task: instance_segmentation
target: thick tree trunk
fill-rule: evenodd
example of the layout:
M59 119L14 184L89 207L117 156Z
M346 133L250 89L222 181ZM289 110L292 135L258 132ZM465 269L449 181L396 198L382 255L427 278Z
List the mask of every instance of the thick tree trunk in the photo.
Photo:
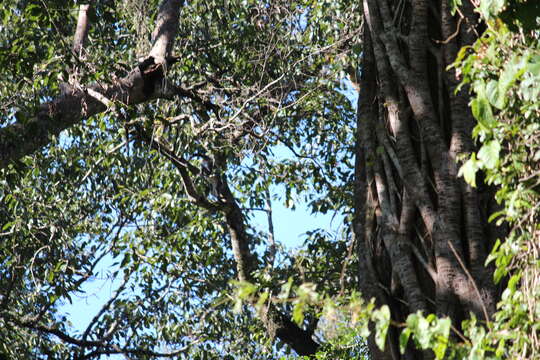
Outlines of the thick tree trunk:
M418 311L451 317L455 327L472 312L481 320L487 321L494 308L496 295L491 280L491 271L484 266L486 255L492 244L485 232L487 221L480 208L480 193L488 190L472 188L457 176L457 156L475 149L471 137L474 120L468 108L467 90L455 91L459 82L454 71L446 71L460 48L473 42L477 36L476 21L472 6L463 6L461 20L451 16L447 1L410 0L406 1L364 0L364 12L366 23L364 28L359 101L355 183L356 213L353 225L358 246L360 288L367 298L375 297L380 305L388 304L394 320L402 323L409 314ZM374 359L400 358L429 359L433 354L408 349L403 357L396 351L399 331L389 332L386 349L382 353L369 343Z

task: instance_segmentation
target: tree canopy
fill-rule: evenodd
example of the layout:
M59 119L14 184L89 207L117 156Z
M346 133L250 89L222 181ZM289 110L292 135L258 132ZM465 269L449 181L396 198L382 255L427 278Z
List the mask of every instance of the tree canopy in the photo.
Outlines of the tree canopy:
M130 359L280 359L301 357L327 359L535 358L538 354L538 269L540 153L539 91L540 69L540 10L535 1L383 0L345 1L284 0L44 1L6 0L0 10L0 261L0 359L98 359L117 354ZM331 214L343 223L336 231L308 230L301 249L294 252L275 239L273 209L278 202L290 208L306 207L314 214ZM83 327L73 325L65 306L86 299L85 289L99 278L108 280L112 289ZM354 90L359 96L356 109L346 95Z

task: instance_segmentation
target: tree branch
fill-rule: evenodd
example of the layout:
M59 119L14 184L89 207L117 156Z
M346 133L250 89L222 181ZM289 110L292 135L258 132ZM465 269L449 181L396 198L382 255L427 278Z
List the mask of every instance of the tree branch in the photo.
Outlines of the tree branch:
M76 32L74 37L72 50L76 56L80 56L84 46L84 42L86 41L88 30L89 30L88 13L91 5L87 4L82 4L84 5L80 5L79 10L77 25Z
M111 355L118 354L139 356L150 357L157 357L161 358L166 357L176 357L181 354L189 350L191 346L200 341L196 341L188 345L176 350L168 352L158 352L150 350L145 349L129 348L121 348L115 345L113 349L108 349L96 350L89 353L80 359L83 360L97 358L103 355Z
M199 193L195 187L191 178L189 171L199 175L200 170L184 159L180 156L177 155L165 144L147 133L140 124L135 124L135 133L136 137L144 142L171 161L172 164L178 169L187 195L190 201L210 211L216 211L222 209L223 205L219 203L210 201L204 196Z
M179 21L180 9L183 3L183 0L164 0L159 9L155 28L152 34L152 40L153 46L148 56L155 58L157 63L160 63L166 65L164 61L170 55L174 44L174 40L177 32Z
M255 268L255 260L249 249L250 237L245 228L243 213L237 203L228 185L224 176L218 189L226 204L225 213L226 222L229 229L234 256L237 264L237 270L239 279L243 281L253 281L251 273ZM276 336L282 341L287 344L300 355L311 355L315 354L319 346L312 338L312 333L301 328L293 322L271 303L267 307L266 311L262 315L262 319L271 336Z
M59 135L61 131L79 123L83 120L107 110L106 106L89 94L85 88L77 89L69 88L51 101L40 105L35 113L27 116L28 120L23 123L17 122L0 129L0 169L6 167L12 160L17 160L42 148L51 142L51 138ZM182 3L180 0L166 0L161 7L156 25L153 48L149 56L125 77L116 81L109 85L100 84L88 86L91 92L96 92L108 99L130 105L142 103L160 97L159 91L164 75L163 65L167 65L173 63L175 59L168 56L171 49L178 24L179 9Z

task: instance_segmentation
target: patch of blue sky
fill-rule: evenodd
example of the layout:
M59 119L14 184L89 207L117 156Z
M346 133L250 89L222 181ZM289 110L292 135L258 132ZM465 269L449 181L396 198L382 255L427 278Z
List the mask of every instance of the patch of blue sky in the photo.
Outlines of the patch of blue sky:
M299 195L296 199L294 208L288 207L281 196L285 191L284 185L271 187L270 192L274 196L271 202L275 241L280 243L287 249L293 251L300 250L310 231L318 229L337 234L342 228L343 224L343 215L330 212L326 214L312 213L307 202L303 201ZM101 261L96 270L96 275L81 287L85 294L73 296L72 303L65 303L60 310L67 315L68 320L75 331L82 333L100 310L115 293L122 283L120 276L112 276L117 272L121 274L118 260L107 254ZM268 220L267 213L263 211L253 211L250 218L252 226L257 230L264 233L268 233ZM344 78L340 80L340 88L335 89L347 97L355 109L358 97L357 93L348 79ZM273 148L273 157L277 160L294 159L295 155L286 146L280 145ZM70 143L70 137L61 137L60 142L64 144ZM116 359L121 356L106 357Z

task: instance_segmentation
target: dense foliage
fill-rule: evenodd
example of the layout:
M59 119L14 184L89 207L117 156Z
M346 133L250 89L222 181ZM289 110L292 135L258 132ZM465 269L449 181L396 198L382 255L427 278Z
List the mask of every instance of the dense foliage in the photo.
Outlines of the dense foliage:
M475 96L470 105L478 123L472 135L483 145L463 166L462 172L469 183L475 183L475 177L485 176L485 181L498 189L496 197L502 208L490 217L491 221L506 222L510 227L510 235L498 242L488 260L496 265L495 281L506 287L496 313L486 332L477 330L473 338L474 346L471 355L477 358L538 358L540 348L538 323L540 319L538 309L540 290L538 282L540 274L538 246L540 239L540 98L540 4L534 1L492 1L483 0L478 8L488 26L482 38L477 41L471 49L463 49L458 65L464 75L464 83L471 84Z

